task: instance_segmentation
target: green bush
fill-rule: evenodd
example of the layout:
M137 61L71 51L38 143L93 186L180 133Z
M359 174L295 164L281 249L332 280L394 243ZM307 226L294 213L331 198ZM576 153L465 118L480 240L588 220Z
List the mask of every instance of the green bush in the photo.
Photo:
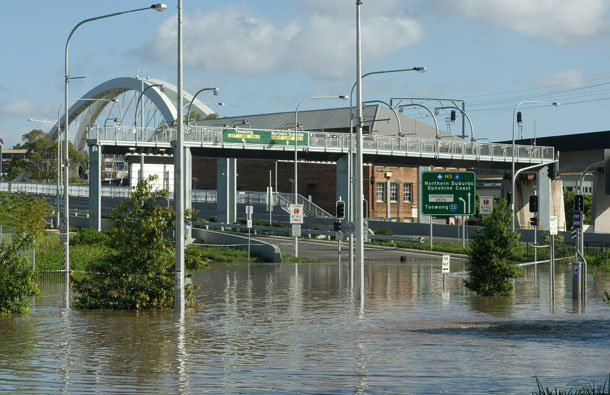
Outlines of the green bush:
M71 235L70 240L71 246L82 245L87 245L104 244L108 242L110 238L107 233L102 232L89 228L79 228L75 235Z
M82 308L131 309L154 309L173 308L175 300L175 268L174 241L166 236L175 228L175 213L172 208L155 203L168 199L168 190L154 191L152 184L153 177L139 182L129 199L122 201L110 216L114 223L114 227L110 235L109 250L105 252L101 258L87 264L87 275L73 281L77 292L76 306ZM185 288L185 297L187 305L194 303L194 285L188 284Z
M387 236L391 236L395 234L391 231L387 229L380 229L376 231L375 232L376 235Z
M510 261L519 245L519 234L510 230L511 224L511 212L506 210L506 201L502 200L499 204L495 206L492 214L484 216L482 220L482 229L477 231L468 248L470 258L467 264L467 270L469 274L469 279L465 281L465 285L470 289L484 296L501 295L512 295L513 289L511 279L520 273L520 269L515 263Z
M592 273L606 272L610 272L610 250L604 250L598 254L592 257L592 258L589 262L589 267Z

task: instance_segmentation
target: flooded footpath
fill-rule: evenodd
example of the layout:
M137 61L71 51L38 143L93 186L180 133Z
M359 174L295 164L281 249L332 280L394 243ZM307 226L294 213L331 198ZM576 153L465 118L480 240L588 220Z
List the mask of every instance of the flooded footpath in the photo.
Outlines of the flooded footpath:
M550 308L548 266L528 267L524 277L515 280L516 297L477 297L463 286L463 277L452 275L442 279L440 259L386 264L377 262L365 265L365 298L361 298L351 287L345 264L215 264L210 270L193 275L193 281L202 285L196 296L201 305L180 316L173 312L82 311L64 308L64 287L57 277L42 278L41 293L28 315L19 317L0 317L0 393L268 393L291 394L312 393L430 394L437 393L470 394L484 393L529 394L536 388L536 376L545 386L562 388L591 383L602 384L610 372L610 304L602 302L602 290L610 290L610 275L589 276L586 305L571 300L571 271L565 266L557 265L555 307ZM452 271L464 270L460 264L452 264Z

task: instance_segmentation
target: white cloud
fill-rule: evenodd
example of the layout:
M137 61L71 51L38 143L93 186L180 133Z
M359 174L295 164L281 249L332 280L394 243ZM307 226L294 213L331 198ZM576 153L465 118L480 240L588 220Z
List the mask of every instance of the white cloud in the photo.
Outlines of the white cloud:
M0 113L11 116L23 116L30 115L35 112L36 106L29 100L19 100L14 102L8 103L0 106Z
M560 86L564 87L573 88L578 88L584 86L583 74L582 70L569 69L564 71L553 74L549 74L545 75L535 82L537 86L546 87Z
M473 18L481 19L500 24L520 33L530 36L544 39L557 44L564 44L577 37L589 37L601 33L606 27L605 15L607 7L607 0L486 0L464 0L458 1L436 0L445 6L457 10L467 16Z
M266 18L256 16L254 11L243 5L239 7L228 6L202 14L195 14L185 19L183 28L184 40L184 63L188 67L237 72L252 75L269 75L286 70L303 70L317 75L334 77L345 75L353 71L355 60L355 30L353 14L341 16L313 12L301 25L293 22L281 27ZM388 15L368 17L362 21L363 39L363 57L368 58L379 58L397 51L421 39L423 31L416 21L397 12ZM176 23L174 16L161 23L151 54L154 58L166 62L175 62ZM384 0L389 4L395 0Z

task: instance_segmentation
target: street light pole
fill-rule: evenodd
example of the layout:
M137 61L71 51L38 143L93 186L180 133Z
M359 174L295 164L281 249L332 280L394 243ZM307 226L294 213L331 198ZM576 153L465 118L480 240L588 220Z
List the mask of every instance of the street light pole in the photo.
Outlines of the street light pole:
M352 87L350 93L350 120L348 166L348 222L354 222L354 173L355 157L356 155L353 143L354 139L352 137L354 126L353 104L352 99L354 95L354 90L357 85L361 84L362 79L371 75L416 71L421 73L426 72L426 67L420 66L402 69L384 70L369 72L361 75L361 61L360 26L360 14L359 7L363 2L359 0L357 2L357 50L357 78ZM353 254L354 248L354 235L350 233L349 240L349 264L350 277L353 281L353 268L354 258Z
M64 83L65 103L65 126L64 130L65 134L65 142L64 175L65 179L64 186L64 214L65 224L62 225L65 229L64 254L64 271L66 276L66 280L69 280L70 267L69 248L69 160L69 125L68 102L68 87L70 79L69 72L69 47L70 41L73 35L78 28L85 23L129 13L151 9L158 11L164 11L168 7L164 4L154 4L148 7L113 13L86 19L76 24L69 34L65 47L65 78Z
M219 88L203 88L198 91L193 96L189 104L187 111L187 125L190 125L190 121L191 107L195 99L201 92L211 90L209 91L213 91L214 96L218 96ZM224 105L224 104L225 103L221 104Z
M475 133L474 130L473 125L470 118L465 111L456 106L443 106L441 107L437 107L436 106L435 111L443 109L450 109L460 111L464 117L468 120L471 131L471 141L474 142L475 140L475 136L474 138Z
M177 140L174 155L175 155L174 178L175 183L174 194L175 209L176 213L175 246L175 311L183 314L185 306L185 223L184 217L185 213L184 150L183 84L183 36L182 0L178 0L177 29L177 118Z
M298 129L298 112L300 107L305 101L312 100L320 100L337 99L347 100L347 96L339 95L341 96L314 96L305 98L300 101L297 106L295 110L295 118L294 141L294 204L298 204L298 167L297 163ZM294 235L294 241L295 257L298 257L298 237Z
M425 109L431 116L434 121L435 127L435 139L438 140L439 138L439 134L438 123L435 114L427 107L421 104L417 103L409 103L411 104L399 105L399 112L403 112L405 107L419 107Z
M516 105L513 112L512 137L512 149L511 172L511 178L512 182L511 189L511 209L512 231L515 232L515 204L516 200L515 191L515 184L516 180L515 175L515 151L516 147L515 142L515 126L516 114L519 107L523 104L542 104L551 105L555 107L559 106L559 103L554 101L550 102L546 101L536 101L527 100L518 102Z

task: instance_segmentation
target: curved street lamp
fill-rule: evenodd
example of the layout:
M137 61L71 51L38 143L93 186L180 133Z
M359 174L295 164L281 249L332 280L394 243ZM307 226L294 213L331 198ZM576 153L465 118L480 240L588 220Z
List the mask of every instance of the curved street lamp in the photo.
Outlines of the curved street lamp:
M403 112L405 107L419 107L424 109L430 114L434 121L435 127L435 137L437 141L439 138L439 134L438 123L435 114L427 107L421 104L417 103L411 103L409 104L401 105L397 108L399 108L399 112Z
M513 114L512 137L512 163L511 170L512 168L511 179L511 207L512 229L513 233L515 230L515 203L516 199L515 194L515 151L516 147L515 142L515 124L516 114L519 107L523 104L538 104L551 105L555 107L559 106L559 102L553 101L541 101L525 100L518 102L514 108Z
M201 92L206 91L213 91L214 96L218 96L219 88L203 88L198 91L193 96L189 104L187 111L187 125L190 125L190 119L191 111L190 113L191 107L195 99ZM219 102L219 105L224 105L224 103L220 104Z
M341 95L339 96L314 96L305 98L300 101L297 106L295 110L295 118L294 141L294 203L297 204L298 202L298 182L297 178L298 174L297 167L297 156L298 136L297 138L298 130L298 112L300 107L305 101L312 100L321 100L336 99L347 100L348 96ZM294 238L295 256L298 257L298 238L296 235Z
M443 106L441 107L437 107L435 108L435 112L438 110L444 109L448 109L457 110L459 111L465 116L469 123L471 131L471 142L472 142L476 141L474 136L475 134L474 130L473 125L470 118L466 113L465 111L456 106Z
M396 118L398 127L398 136L400 137L402 136L400 119L397 113L393 107L386 102L381 100L368 100L370 101L365 101L362 103L363 105L371 103L377 103L386 105L394 114Z
M68 155L69 147L69 138L68 87L70 79L68 64L69 66L69 46L71 38L77 29L82 25L89 22L135 12L139 11L150 10L163 11L167 9L166 4L153 4L148 7L113 13L86 19L76 24L69 34L65 46L65 73L64 77L65 109L65 155L64 162L65 160L64 178L65 176L64 191L65 200L64 207L65 231L64 256L64 270L67 282L69 284L70 263L69 252L69 179L69 159Z

